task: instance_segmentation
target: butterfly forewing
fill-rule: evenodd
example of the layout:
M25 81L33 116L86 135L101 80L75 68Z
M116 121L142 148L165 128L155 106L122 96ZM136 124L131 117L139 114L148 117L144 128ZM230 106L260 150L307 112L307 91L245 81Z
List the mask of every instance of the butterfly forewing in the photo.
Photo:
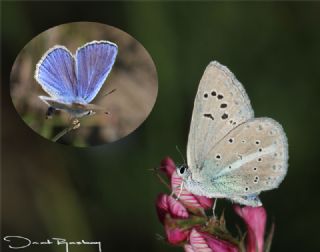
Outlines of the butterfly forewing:
M68 50L68 49L62 46L56 46L49 50L42 58L37 65L35 73L35 78L41 86L51 97L64 102L68 103L72 102L75 93L76 85L76 80L74 68L75 63L72 54Z
M281 125L272 119L268 118L256 118L242 124L237 127L230 132L209 152L204 165L202 176L209 178L214 187L214 191L227 195L230 199L233 196L257 194L262 191L276 188L280 184L287 172L288 149L287 144L287 139Z
M188 165L192 172L193 179L200 181L204 178L200 173L204 166L205 159L216 144L234 128L246 121L252 118L254 114L248 97L241 83L237 81L233 74L224 66L216 62L211 62L206 69L200 82L195 100L188 140L187 153ZM215 174L215 167L211 167L211 171Z
M94 41L86 44L77 50L76 55L76 72L78 81L77 92L77 96L84 100L86 103L90 103L95 97L101 88L108 75L111 70L114 63L118 51L117 46L113 43L106 41Z

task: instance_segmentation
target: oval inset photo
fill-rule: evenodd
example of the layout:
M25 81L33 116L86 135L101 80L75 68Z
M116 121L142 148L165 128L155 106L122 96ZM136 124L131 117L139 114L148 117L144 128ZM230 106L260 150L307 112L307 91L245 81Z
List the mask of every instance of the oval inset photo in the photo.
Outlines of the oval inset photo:
M157 74L156 69L151 57L144 47L135 39L124 31L104 24L89 22L74 22L60 25L47 30L34 38L24 47L17 57L13 66L11 74L11 95L15 108L26 124L43 137L55 142L81 147L86 147L113 142L126 136L132 132L147 118L155 103L158 89Z

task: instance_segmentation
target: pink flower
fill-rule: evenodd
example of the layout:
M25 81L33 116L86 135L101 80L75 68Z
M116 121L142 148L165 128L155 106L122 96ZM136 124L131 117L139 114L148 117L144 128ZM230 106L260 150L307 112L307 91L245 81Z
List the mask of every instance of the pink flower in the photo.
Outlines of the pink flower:
M185 207L178 201L171 196L164 194L160 194L157 199L156 203L156 207L159 219L164 226L166 233L168 242L172 244L178 244L187 239L190 230L186 230L179 228L176 224L176 220L183 219L189 219L189 214Z
M235 204L234 210L244 221L248 230L246 240L242 237L235 238L226 230L224 215L219 218L207 216L205 210L211 209L214 199L210 199L205 197L194 195L185 189L182 184L182 178L177 175L175 163L168 157L162 161L160 170L165 173L170 181L170 188L177 199L170 195L162 194L159 195L156 202L156 208L159 219L164 226L167 240L170 244L183 246L186 252L237 252L241 248L246 248L245 252L263 252L265 227L266 221L266 210L262 207L241 207ZM272 237L273 231L271 231L268 241L270 244ZM168 185L161 177L160 179L163 183ZM246 246L242 243L246 242Z
M238 247L229 242L224 241L217 238L209 234L204 232L200 232L193 228L191 232L189 238L189 242L191 243L184 245L185 252L236 252L238 251Z
M264 237L266 220L267 216L266 211L263 207L252 207L248 206L244 207L240 207L239 205L234 205L234 209L237 214L241 217L242 217L247 227L248 232L247 237L247 252L262 252L264 247Z
M175 173L176 167L176 166L174 162L170 157L168 157L164 158L161 162L160 166L160 170L166 174L169 179L171 179L171 176L174 171Z

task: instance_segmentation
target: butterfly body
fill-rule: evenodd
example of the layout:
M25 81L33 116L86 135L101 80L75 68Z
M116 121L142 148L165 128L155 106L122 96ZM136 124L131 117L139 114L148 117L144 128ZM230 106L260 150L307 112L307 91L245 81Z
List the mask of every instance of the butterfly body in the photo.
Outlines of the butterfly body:
M287 144L287 139L281 125L271 118L255 118L249 99L243 87L229 70L217 62L211 62L207 68L200 82L195 101L187 147L187 166L177 168L178 175L182 177L186 189L195 194L212 198L226 198L245 205L256 206L261 205L258 195L263 191L274 189L281 183L287 172L288 149Z
M71 115L72 117L77 118L81 118L85 116L94 115L95 113L95 111L88 109L86 105L75 103L74 103L69 106L64 104L66 106L61 106L60 108L56 108L56 109L60 109L65 111Z
M73 118L82 118L82 117L91 115L95 114L95 109L93 108L99 108L95 105L93 104L77 103L79 102L69 103L61 102L57 100L53 100L52 98L43 96L39 96L39 98L49 106L47 111L47 115L52 115L55 111L56 110L61 110L65 111L70 114Z
M77 49L74 56L65 46L56 46L47 51L36 66L35 78L41 86L50 96L39 96L39 98L49 106L57 110L63 110L69 113L72 117L79 118L84 116L93 114L98 107L90 103L94 99L104 83L114 64L117 53L117 45L108 41L92 41ZM50 114L48 109L47 114Z

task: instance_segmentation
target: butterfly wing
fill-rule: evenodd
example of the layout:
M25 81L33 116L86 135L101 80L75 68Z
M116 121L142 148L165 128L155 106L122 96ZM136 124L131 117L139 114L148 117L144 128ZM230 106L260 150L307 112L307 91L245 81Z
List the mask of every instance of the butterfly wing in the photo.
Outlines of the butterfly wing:
M270 118L254 118L240 125L227 134L209 153L204 164L202 175L207 178L208 188L208 194L218 193L239 202L238 197L246 198L251 195L258 195L261 191L270 190L277 187L284 178L287 172L288 150L287 138L280 124Z
M76 73L78 82L77 91L77 95L87 103L90 103L95 97L101 88L113 66L117 53L118 49L116 44L106 41L92 41L79 48L76 53Z
M65 103L71 103L75 96L76 80L74 68L74 59L72 55L68 50L68 49L62 46L56 46L46 52L36 66L35 76L34 76L37 81L46 92L53 98Z
M40 99L50 107L53 107L55 109L62 110L66 110L71 108L72 104L70 103L66 103L65 101L50 97L44 96L39 96Z
M192 171L192 178L200 182L203 178L201 172L204 166L205 159L216 144L234 128L253 117L254 113L251 107L249 99L242 85L228 69L215 61L208 65L204 73L200 82L195 100L189 134L187 149L188 168ZM214 166L211 171L214 172Z

